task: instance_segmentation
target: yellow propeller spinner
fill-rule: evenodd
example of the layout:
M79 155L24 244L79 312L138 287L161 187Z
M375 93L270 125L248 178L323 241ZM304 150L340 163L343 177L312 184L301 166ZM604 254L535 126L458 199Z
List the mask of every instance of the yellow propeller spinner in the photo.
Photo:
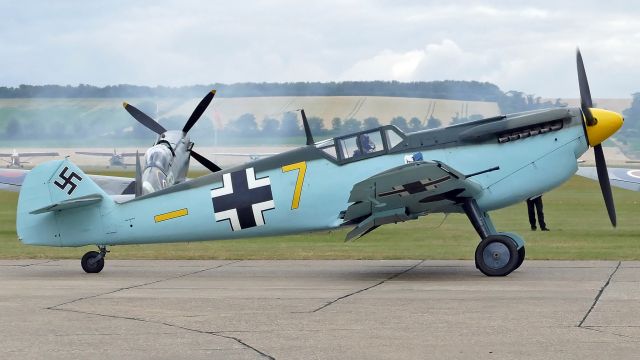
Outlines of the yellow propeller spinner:
M624 121L624 119L622 115L616 112L597 108L589 108L590 111L595 121L593 125L589 125L585 117L586 129L589 143L592 147L600 144L620 129Z

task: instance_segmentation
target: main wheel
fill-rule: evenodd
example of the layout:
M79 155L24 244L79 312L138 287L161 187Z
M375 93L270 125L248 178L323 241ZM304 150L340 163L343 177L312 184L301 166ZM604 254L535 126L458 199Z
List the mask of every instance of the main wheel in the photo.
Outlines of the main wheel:
M475 258L478 269L484 274L488 276L506 276L517 268L520 262L520 257L515 242L507 236L503 235L491 235L480 242L475 253Z
M518 269L522 264L525 259L525 246L523 246L519 249L518 250L518 255L519 257L517 265L515 269L514 270Z
M81 265L83 269L86 273L99 273L103 269L104 265L104 257L100 256L100 253L95 251L89 251L83 256L81 261Z

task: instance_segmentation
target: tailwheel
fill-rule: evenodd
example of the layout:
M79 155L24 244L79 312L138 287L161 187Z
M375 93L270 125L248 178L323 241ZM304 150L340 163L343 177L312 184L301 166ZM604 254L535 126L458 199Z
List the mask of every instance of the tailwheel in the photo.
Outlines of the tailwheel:
M515 242L509 237L505 235L490 235L481 241L478 246L475 253L475 258L478 269L484 274L488 276L506 276L516 269L522 263L524 256L521 257L518 250ZM521 254L524 255L524 247Z
M104 265L104 259L106 255L107 251L105 246L99 246L99 251L89 251L82 257L81 261L81 265L83 269L86 273L99 273L103 269Z

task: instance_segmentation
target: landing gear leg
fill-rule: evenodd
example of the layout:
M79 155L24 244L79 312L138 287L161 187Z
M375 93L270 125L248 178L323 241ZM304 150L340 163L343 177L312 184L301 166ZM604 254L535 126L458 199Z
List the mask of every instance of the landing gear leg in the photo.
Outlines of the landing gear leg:
M480 210L475 199L467 198L462 205L465 212L477 233L479 234L481 241L478 245L475 254L475 259L476 267L484 274L488 276L505 276L520 267L525 257L525 252L524 243L520 237L514 234L504 233L498 233L495 228L488 214Z
M99 252L93 251L88 252L82 257L81 262L82 267L85 272L90 273L99 273L103 269L104 265L104 259L108 251L105 245L98 245Z

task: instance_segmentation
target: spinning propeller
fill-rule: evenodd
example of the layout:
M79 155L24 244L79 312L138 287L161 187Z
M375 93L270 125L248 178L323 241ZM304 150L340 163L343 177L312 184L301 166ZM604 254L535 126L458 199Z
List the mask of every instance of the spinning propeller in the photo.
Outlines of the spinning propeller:
M126 111L140 123L146 127L159 135L160 135L168 131L163 126L153 119L132 105L125 102L123 104ZM200 118L203 114L215 96L216 91L212 90L203 98L194 110L182 129L183 137L184 137ZM216 172L222 169L221 168L203 156L191 149L190 152L190 156L212 172Z
M622 126L624 119L621 114L602 109L593 108L593 104L586 74L581 54L578 48L577 53L577 65L581 104L581 109L584 116L588 141L594 149L596 167L600 186L611 223L615 228L616 224L616 215L606 163L601 143L618 130Z

